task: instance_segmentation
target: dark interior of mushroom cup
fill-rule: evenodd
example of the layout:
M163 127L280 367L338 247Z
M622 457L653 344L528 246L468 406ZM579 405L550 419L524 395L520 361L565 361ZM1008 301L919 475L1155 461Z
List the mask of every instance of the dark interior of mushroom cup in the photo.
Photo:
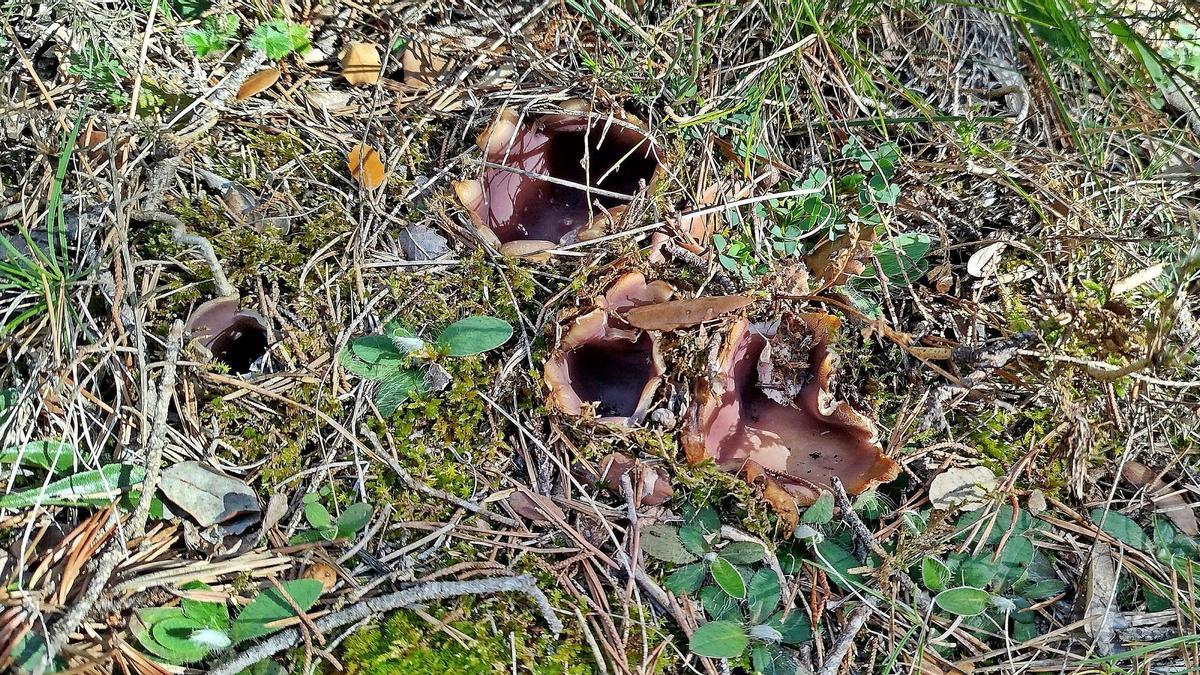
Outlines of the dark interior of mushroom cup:
M635 341L619 338L612 338L589 342L569 352L566 357L567 368L572 387L582 401L596 403L598 415L602 417L632 417L636 412L647 384L654 375L653 354L653 342L650 334L642 333Z
M648 184L659 163L650 139L639 131L598 120L588 125L578 117L551 116L520 127L511 145L497 162L520 170L629 196L635 195L643 184ZM484 194L479 216L502 242L534 240L568 243L597 216L628 201L617 197L589 193L579 188L494 168L486 171L483 177Z
M216 360L226 365L233 374L243 374L249 372L254 363L260 359L267 352L268 340L267 333L257 318L240 313L230 324L209 340L208 347Z

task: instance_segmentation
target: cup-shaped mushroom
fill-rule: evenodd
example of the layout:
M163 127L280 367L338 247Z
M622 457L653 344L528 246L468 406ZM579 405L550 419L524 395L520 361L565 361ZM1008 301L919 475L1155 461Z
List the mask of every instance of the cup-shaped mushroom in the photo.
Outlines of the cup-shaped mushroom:
M551 403L563 413L576 416L582 414L585 404L593 404L601 423L632 426L643 420L664 372L664 366L656 337L647 332L617 328L610 325L610 317L603 309L596 309L577 319L562 340L558 348L545 363L544 379L549 390Z
M899 467L878 447L873 423L844 402L836 401L828 389L835 358L828 345L839 324L835 316L811 313L785 325L798 325L808 336L793 336L808 343L807 363L783 396L771 396L762 383L764 357L770 359L768 346L775 329L738 320L732 326L713 373L699 386L683 442L689 461L695 463L711 457L721 468L754 476L765 474L794 496L799 503L811 503L837 476L854 495L896 477Z
M195 309L184 328L188 334L209 350L215 360L224 364L235 374L245 374L266 353L268 345L267 321L260 314L252 310L240 309L238 296L216 298L206 302Z
M457 182L454 189L483 239L509 254L517 255L600 236L615 223L635 195L652 181L659 166L659 156L653 141L637 121L629 115L605 116L594 114L580 101L567 101L562 107L571 112L546 115L523 121L514 109L504 108L476 140L485 155L486 167L481 178Z

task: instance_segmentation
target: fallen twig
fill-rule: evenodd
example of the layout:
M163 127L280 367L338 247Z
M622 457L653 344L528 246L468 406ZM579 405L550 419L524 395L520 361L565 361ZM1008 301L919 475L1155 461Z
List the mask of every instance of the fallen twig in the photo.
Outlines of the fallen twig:
M557 634L564 628L544 593L538 588L533 578L527 575L520 576L449 582L432 582L394 593L361 601L347 609L320 618L315 623L317 630L327 631L377 615L421 603L466 595L477 595L507 592L519 592L531 596L550 629ZM219 663L210 671L210 675L232 675L297 644L301 640L300 629L293 628L281 632L243 652L232 655Z
M845 629L838 638L833 647L828 653L825 660L815 675L837 675L853 644L854 640L865 624L870 612L870 606L862 605L854 610L850 615Z
M183 323L177 320L172 326L167 343L165 361L157 392L149 416L151 432L145 460L145 477L141 487L141 498L127 523L128 527L123 536L113 538L97 562L89 584L82 596L47 633L47 653L50 657L40 662L34 670L34 675L41 675L90 611L105 589L115 568L127 556L127 541L144 534L153 495L157 489L162 461L162 451L165 445L166 420L170 401L174 394L176 370L182 341Z
M159 222L172 228L172 237L174 242L181 245L196 248L209 267L218 295L223 297L237 295L237 289L230 284L210 242L205 238L199 235L189 233L183 223L175 216L159 211L138 211L131 214L132 219L146 221Z

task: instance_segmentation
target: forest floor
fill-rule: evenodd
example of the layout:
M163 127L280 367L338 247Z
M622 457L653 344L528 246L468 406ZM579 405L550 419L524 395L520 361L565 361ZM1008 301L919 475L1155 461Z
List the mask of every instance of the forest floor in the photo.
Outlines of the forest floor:
M1179 3L1016 0L1006 3L680 0L410 1L52 0L0 3L0 458L6 489L0 500L0 668L32 673L820 673L1190 672L1200 668L1199 535L1200 475L1200 218L1200 17ZM578 226L542 245L512 238L511 222L557 227L572 216Z

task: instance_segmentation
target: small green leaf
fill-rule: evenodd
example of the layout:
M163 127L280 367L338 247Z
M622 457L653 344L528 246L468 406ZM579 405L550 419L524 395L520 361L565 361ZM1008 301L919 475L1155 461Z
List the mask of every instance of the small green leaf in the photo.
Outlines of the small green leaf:
M794 609L785 616L782 611L775 614L769 619L768 624L776 628L780 632L783 644L796 645L812 639L811 620L804 612L798 609Z
M923 258L932 246L932 237L923 233L903 233L892 240L877 244L875 254L880 268L891 283L902 284L914 282L923 269Z
M426 391L424 373L421 369L409 368L404 368L392 372L383 381L376 395L375 402L381 414L385 416L389 416L414 393L420 393Z
M756 675L795 675L799 672L797 663L790 653L776 645L766 644L756 644L751 649L751 659Z
M729 620L738 621L742 619L741 610L737 601L726 593L719 586L709 585L700 589L699 593L701 604L713 620Z
M183 20L191 20L200 18L212 5L211 0L170 0L170 6Z
M23 635L13 648L11 654L12 662L19 672L26 673L33 673L41 666L46 665L45 672L50 673L57 672L65 669L65 665L57 657L52 663L48 663L48 649L45 641L40 634L30 630Z
M678 531L679 537L684 546L692 553L698 556L702 556L708 553L711 549L703 531L699 525L693 524L682 526Z
M279 629L265 625L270 623L293 617L295 613L292 606L277 588L272 587L265 590L256 596L240 613L232 625L232 638L234 642L240 642L272 633ZM309 579L297 579L281 582L283 587L296 606L305 611L312 607L324 589L321 581Z
M180 663L193 663L204 659L208 653L208 648L191 640L192 633L205 627L191 619L184 616L165 619L154 624L150 630L153 639L169 653Z
M979 588L963 586L943 591L934 597L934 602L944 610L954 615L967 617L982 614L991 604L991 594Z
M826 571L830 580L846 590L851 590L853 586L861 586L864 580L860 574L850 572L849 570L864 567L849 551L836 542L830 539L825 539L815 545L815 552L820 555L816 561L820 567Z
M740 541L730 543L719 551L719 556L732 563L739 564L751 564L762 560L766 555L766 549L760 544L753 542L749 542Z
M487 316L471 316L451 324L438 336L437 343L448 351L449 355L458 357L479 354L501 346L512 337L513 331L511 325L499 318Z
M676 528L667 525L655 524L641 528L640 542L643 552L650 556L668 563L683 564L696 561L698 557L687 550L681 541Z
M384 366L395 368L403 366L406 356L396 348L391 337L380 335L368 335L356 339L350 343L350 348L356 357L368 364L378 366Z
M749 640L742 626L730 621L713 621L697 628L690 638L689 646L692 653L702 656L714 658L734 658L743 653L749 644Z
M689 504L684 507L684 519L688 527L697 527L706 534L712 534L717 533L720 529L720 523L719 516L713 508L708 506L697 508Z
M13 409L15 409L19 400L20 391L14 388L8 388L4 389L0 389L0 425L7 420Z
M1036 601L1046 599L1057 595L1061 593L1065 590L1065 583L1061 581L1052 579L1038 581L1023 587L1018 591L1021 596L1031 601Z
M144 481L144 469L140 466L125 464L108 464L98 470L88 471L41 486L22 491L0 496L0 508L21 508L36 505L91 505L101 500L110 501L121 493Z
M34 441L17 446L6 448L0 451L0 463L10 464L16 463L22 466L32 466L57 472L70 470L74 466L75 450L73 445L59 441Z
M332 517L327 508L318 502L315 501L304 504L304 511L306 519L310 526L320 529L329 527L332 523Z
M707 566L702 563L692 563L679 568L667 577L664 582L664 588L677 595L682 595L694 592L701 586L707 576Z
M739 599L745 598L747 590L746 583L739 570L726 559L718 556L710 563L710 572L718 586L730 596Z
M230 620L228 609L225 603L191 599L184 596L181 600L181 607L184 615L204 627L212 628L223 631L228 631ZM180 587L184 590L212 590L207 585L200 582L190 582Z
M990 561L988 553L965 560L960 569L964 585L980 588L985 588L990 584L997 570L997 566Z
M946 565L936 558L927 557L922 560L922 582L926 589L933 592L938 592L944 589L949 581L950 573Z
M348 538L363 528L370 520L373 510L370 505L363 503L356 503L347 507L337 519L336 524L339 538Z
M280 19L273 19L259 25L249 39L247 44L253 49L259 49L266 53L267 57L272 60L282 59L292 52L303 52L308 50L311 45L309 28Z
M1134 548L1145 551L1150 551L1150 540L1140 526L1130 518L1118 512L1110 510L1106 512L1104 508L1096 508L1091 513L1092 521L1098 524L1104 522L1101 526L1103 530L1115 538Z
M752 576L748 587L747 596L750 619L751 623L760 623L774 611L780 600L781 590L779 579L775 572L768 568L761 568Z
M828 523L832 520L834 511L834 498L831 492L822 492L816 501L810 506L805 511L801 518L801 522L814 525L823 525Z

